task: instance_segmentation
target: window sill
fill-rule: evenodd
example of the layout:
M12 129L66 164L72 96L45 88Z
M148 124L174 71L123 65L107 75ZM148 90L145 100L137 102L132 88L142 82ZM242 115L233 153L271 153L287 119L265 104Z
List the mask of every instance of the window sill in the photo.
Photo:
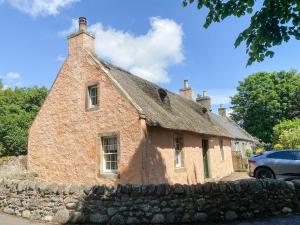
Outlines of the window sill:
M116 179L120 179L120 174L118 173L101 173L103 174L98 174L98 177L101 178Z
M95 111L99 109L99 104L98 106L87 108L86 109L87 112L91 111Z
M185 172L186 171L184 167L175 167L175 172Z

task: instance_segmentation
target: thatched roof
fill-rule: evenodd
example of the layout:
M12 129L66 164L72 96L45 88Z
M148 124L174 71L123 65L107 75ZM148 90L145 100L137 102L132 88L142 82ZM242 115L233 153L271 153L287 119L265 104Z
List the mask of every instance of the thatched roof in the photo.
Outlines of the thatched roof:
M118 87L130 100L138 110L141 115L145 118L148 125L169 129L189 131L204 134L228 137L233 137L231 133L228 130L212 117L213 113L209 112L200 104L192 100L188 100L157 85L132 74L122 69L104 61L101 59L96 59L98 63L107 73Z
M238 140L242 140L254 142L258 142L258 140L257 139L253 137L247 132L232 120L230 118L221 116L214 113L210 113L210 117L215 123L220 124L218 125L222 127L228 132L229 132L231 137Z

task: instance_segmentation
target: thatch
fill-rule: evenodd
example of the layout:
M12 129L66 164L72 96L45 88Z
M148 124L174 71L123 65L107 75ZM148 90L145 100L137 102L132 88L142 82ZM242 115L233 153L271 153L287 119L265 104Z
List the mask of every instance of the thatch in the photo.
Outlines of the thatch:
M227 127L222 126L219 121L218 121L212 117L213 113L209 112L200 104L192 100L188 100L157 85L132 74L122 69L100 59L97 61L108 71L110 75L122 88L130 97L133 101L141 110L149 126L154 126L168 129L188 131L203 134L227 137L234 137L227 129Z
M210 118L221 127L227 131L228 132L229 132L231 137L238 140L243 140L253 142L258 142L256 138L253 137L247 132L232 120L230 118L221 116L214 113L210 113Z

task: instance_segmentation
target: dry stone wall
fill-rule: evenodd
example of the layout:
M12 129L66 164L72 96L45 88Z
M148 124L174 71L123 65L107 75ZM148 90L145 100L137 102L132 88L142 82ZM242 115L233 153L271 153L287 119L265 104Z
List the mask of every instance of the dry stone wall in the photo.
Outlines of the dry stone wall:
M299 205L300 185L297 183L274 180L245 180L233 182L223 182L192 185L169 185L165 184L157 185L120 185L116 186L94 185L61 185L31 181L0 179L0 210L7 213L32 219L63 223L121 224L160 223L185 223L192 222L203 223L211 221L229 221L254 217L279 215L299 211Z

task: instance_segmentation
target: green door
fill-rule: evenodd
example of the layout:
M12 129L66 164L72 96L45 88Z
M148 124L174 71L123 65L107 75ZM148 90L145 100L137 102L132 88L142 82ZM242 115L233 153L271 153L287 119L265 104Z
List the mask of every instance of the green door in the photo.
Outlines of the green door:
M209 167L208 152L208 140L202 140L202 145L203 157L204 173L205 178L209 178L210 177L209 172Z

